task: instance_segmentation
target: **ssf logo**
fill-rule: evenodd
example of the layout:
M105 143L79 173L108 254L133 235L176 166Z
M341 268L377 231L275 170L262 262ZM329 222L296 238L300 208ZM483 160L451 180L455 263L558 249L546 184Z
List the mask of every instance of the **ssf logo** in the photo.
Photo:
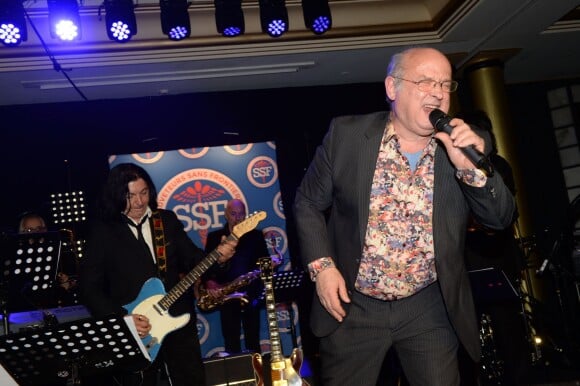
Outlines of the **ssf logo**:
M267 246L274 254L276 249L277 250L284 255L287 249L286 235L285 231L281 228L273 226L269 227L265 227L263 230L264 237L266 241Z
M269 157L263 156L257 156L248 163L247 170L247 177L251 184L260 188L266 188L273 185L276 181L278 176L277 164Z
M198 168L184 171L172 177L160 190L158 194L158 207L174 211L184 225L184 229L196 243L201 246L205 245L208 233L225 225L225 210L228 200L236 198L242 200L247 206L247 202L240 188L232 179L218 171L211 169Z

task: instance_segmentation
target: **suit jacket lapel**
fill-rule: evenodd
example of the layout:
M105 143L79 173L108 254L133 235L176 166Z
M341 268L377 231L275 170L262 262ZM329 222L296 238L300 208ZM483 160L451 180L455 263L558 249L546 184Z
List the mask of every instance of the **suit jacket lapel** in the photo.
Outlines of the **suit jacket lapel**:
M358 164L359 168L358 172L361 177L360 181L361 183L358 188L358 205L359 211L358 216L360 223L360 233L361 247L364 242L369 213L369 200L379 149L385 128L388 115L387 113L384 119L378 119L370 124L364 131L364 136L358 153L359 160Z

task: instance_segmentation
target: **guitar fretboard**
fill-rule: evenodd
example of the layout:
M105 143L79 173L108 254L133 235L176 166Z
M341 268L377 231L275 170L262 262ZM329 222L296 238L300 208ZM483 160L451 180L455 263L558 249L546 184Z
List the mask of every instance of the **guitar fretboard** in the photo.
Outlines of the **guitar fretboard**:
M165 311L187 291L201 276L204 273L218 260L220 253L215 249L211 252L176 285L158 302L158 305ZM238 239L234 234L230 234L227 238L228 241L233 241Z
M276 302L274 296L273 284L272 261L270 257L260 259L260 264L265 290L265 302L268 322L271 348L271 363L284 361L284 357L282 353L282 349L279 332L276 310Z

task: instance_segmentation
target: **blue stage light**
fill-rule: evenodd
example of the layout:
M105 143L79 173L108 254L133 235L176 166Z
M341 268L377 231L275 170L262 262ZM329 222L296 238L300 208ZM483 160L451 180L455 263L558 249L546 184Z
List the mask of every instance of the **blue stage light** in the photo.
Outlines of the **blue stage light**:
M190 36L191 32L191 26L189 17L187 0L160 0L162 32L167 35L170 40L181 40Z
M27 40L27 29L22 0L3 0L0 4L0 39L5 46L14 46L18 45L22 42Z
M224 36L231 37L239 36L245 32L245 26L244 17L241 5L241 0L214 0L216 25L217 31Z
M260 18L262 31L273 37L278 37L284 34L289 29L288 13L285 4L285 0L260 0L259 4L260 6Z
M104 5L106 14L105 19L106 28L109 39L120 42L128 42L133 36L137 34L137 25L134 10L134 5L132 0L105 0Z
M332 28L332 19L330 9L328 4L328 0L302 0L303 13L306 27L316 34L323 34Z
M60 40L67 41L80 40L81 36L81 25L77 0L47 0L48 9L49 15L50 33L53 38L59 38Z

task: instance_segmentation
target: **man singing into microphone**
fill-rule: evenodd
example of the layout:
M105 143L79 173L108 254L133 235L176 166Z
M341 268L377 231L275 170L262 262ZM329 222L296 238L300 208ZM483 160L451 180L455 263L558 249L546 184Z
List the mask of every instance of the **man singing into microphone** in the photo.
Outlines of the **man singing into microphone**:
M392 111L335 118L298 188L294 205L295 219L304 263L316 285L311 321L314 334L320 337L321 376L324 385L376 385L384 356L391 347L395 348L407 379L414 386L456 386L460 384L457 356L458 347L461 343L473 359L479 361L480 351L475 310L464 262L464 241L469 212L488 228L500 229L510 225L515 207L513 196L498 174L488 176L467 157L463 149L471 146L483 154L491 145L460 119L450 119L451 132L435 131L429 117L433 110L449 111L450 93L457 89L450 63L442 53L434 49L414 47L392 56L384 83Z

